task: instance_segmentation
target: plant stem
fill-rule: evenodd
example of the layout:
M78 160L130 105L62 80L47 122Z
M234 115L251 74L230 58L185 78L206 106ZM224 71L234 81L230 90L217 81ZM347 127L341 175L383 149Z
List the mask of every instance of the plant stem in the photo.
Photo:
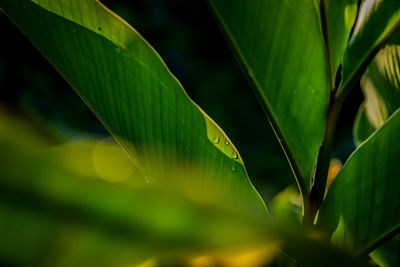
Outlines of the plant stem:
M328 108L326 127L325 131L324 138L321 148L320 148L314 176L314 182L312 186L309 198L308 211L305 215L305 224L310 226L312 226L317 212L323 201L325 194L326 185L329 168L330 164L332 148L333 148L334 138L337 121L340 110L342 105L342 101L335 101L336 90L331 90L330 101Z

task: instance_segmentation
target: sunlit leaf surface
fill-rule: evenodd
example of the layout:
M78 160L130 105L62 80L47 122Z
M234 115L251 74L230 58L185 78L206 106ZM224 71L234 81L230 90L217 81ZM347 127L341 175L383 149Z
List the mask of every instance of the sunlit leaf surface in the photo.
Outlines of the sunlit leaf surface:
M368 251L380 242L400 229L400 196L399 192L400 184L399 176L400 170L399 160L400 156L400 144L398 140L400 129L400 109L386 121L384 125L362 144L350 157L330 187L325 202L321 208L319 216L319 224L326 228L332 227L335 231L331 239L337 246L346 248L355 252Z
M310 0L288 1L290 0L274 1L267 0L245 1L210 0L211 4L240 62L253 85L263 107L267 114L295 172L302 191L308 192L313 169L324 134L327 107L328 105L329 87L328 61L323 36L318 1Z

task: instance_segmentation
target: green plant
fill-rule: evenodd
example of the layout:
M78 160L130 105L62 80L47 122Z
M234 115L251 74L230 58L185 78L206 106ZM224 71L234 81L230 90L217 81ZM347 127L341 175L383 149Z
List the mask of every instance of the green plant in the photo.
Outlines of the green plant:
M239 153L225 134L188 96L158 55L136 31L96 0L0 0L0 7L46 57L72 86L129 155L129 161L115 144L69 146L37 152L37 144L47 143L40 137L29 137L18 132L32 132L25 127L7 120L2 123L2 149L10 151L1 164L5 174L1 186L4 199L1 203L2 233L7 241L1 246L0 255L6 264L15 262L24 265L120 265L144 260L153 256L161 258L161 264L180 261L187 263L188 259L204 254L213 256L226 265L220 250L243 246L245 251L266 246L262 254L281 259L276 264L288 265L294 262L301 266L372 265L370 255L381 264L399 264L388 246L380 246L396 235L400 228L399 198L400 144L397 139L400 128L400 98L399 43L397 30L400 26L400 2L396 0L326 0L238 1L210 0L210 5L250 81L285 153L300 191L303 223L298 226L288 190L278 201L273 216L269 216L264 203L251 184ZM327 192L327 181L337 120L342 106L348 94L360 80L367 101L361 107L354 126L355 138L359 146L343 167ZM53 242L61 247L44 261L36 255ZM87 176L121 182L117 185L81 179ZM77 240L57 235L60 228L70 232ZM33 241L26 244L23 256L19 257L19 242L24 243L26 238ZM11 166L14 161L24 162L26 169ZM21 208L21 203L32 203L29 209ZM78 162L84 166L85 172L77 171ZM73 226L62 226L65 218ZM19 222L13 231L9 230L14 222ZM80 154L89 156L73 160ZM107 169L97 170L108 165L113 171ZM141 185L136 178L148 182ZM91 162L91 154L98 156Z

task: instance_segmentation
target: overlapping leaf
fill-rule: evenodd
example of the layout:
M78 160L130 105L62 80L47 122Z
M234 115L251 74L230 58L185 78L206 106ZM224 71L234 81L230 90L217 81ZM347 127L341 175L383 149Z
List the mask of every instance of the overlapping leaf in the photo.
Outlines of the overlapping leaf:
M336 72L343 58L344 51L346 46L349 35L355 21L357 13L357 0L320 0L323 9L321 13L325 29L325 35L329 57L331 87L335 86L334 85Z
M365 103L362 103L362 104L359 109L354 122L353 129L354 141L356 145L357 146L358 146L370 136L376 129L370 122L368 118L367 117L365 110Z
M329 85L328 62L322 31L319 8L317 1L311 0L291 1L287 0L277 1L244 1L210 0L211 4L233 48L255 88L256 93L273 126L295 172L302 191L308 192L314 166L324 133L329 94Z
M38 0L0 0L0 7L59 71L95 113L107 128L129 153L132 158L137 164L145 177L156 182L160 173L167 173L172 169L180 167L184 168L185 162L195 161L202 169L201 179L218 180L221 190L229 190L230 186L241 185L242 191L238 196L238 202L249 203L248 207L258 212L265 212L265 207L249 180L241 158L228 138L218 126L195 104L191 101L177 81L154 50L132 27L105 8L98 0L58 0L54 1ZM158 162L157 169L145 162ZM190 170L186 175L191 176Z
M343 60L342 81L339 87L338 94L342 93L344 89L349 90L357 83L366 68L380 48L383 45L393 36L400 26L400 2L397 0L366 0L362 2L353 34L347 46Z
M400 45L396 37L390 41L390 43L378 53L373 61L368 67L362 79L361 84L366 100L362 105L366 107L359 111L364 113L357 116L360 118L364 115L367 120L356 120L354 128L359 130L355 132L357 140L358 137L361 141L365 140L372 131L367 128L377 129L382 126L389 116L395 112L400 106Z
M398 140L400 129L400 110L398 110L386 121L384 125L360 146L347 161L329 189L325 202L321 208L319 216L319 223L327 228L334 226L335 231L332 237L332 241L341 247L343 246L357 253L365 251L369 252L382 241L400 230L400 190L400 182L399 178L400 168L398 161L400 154L400 144Z

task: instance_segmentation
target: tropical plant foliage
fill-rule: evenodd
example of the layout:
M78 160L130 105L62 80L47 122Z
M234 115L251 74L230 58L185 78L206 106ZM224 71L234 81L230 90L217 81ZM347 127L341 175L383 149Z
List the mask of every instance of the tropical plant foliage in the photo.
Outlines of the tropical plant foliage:
M35 266L153 266L160 265L221 266L345 266L398 266L400 259L395 247L400 245L397 236L400 229L400 143L398 139L400 131L400 2L396 0L266 0L244 1L209 0L208 4L247 77L285 154L298 188L288 187L267 206L251 183L241 156L226 134L187 94L157 53L137 31L97 0L0 0L0 8L57 70L95 114L113 136L113 140L87 140L54 146L40 131L5 111L0 110L0 143L2 176L0 180L0 265ZM342 167L331 158L338 117L348 95L359 82L365 96L354 123L354 140L358 146Z

